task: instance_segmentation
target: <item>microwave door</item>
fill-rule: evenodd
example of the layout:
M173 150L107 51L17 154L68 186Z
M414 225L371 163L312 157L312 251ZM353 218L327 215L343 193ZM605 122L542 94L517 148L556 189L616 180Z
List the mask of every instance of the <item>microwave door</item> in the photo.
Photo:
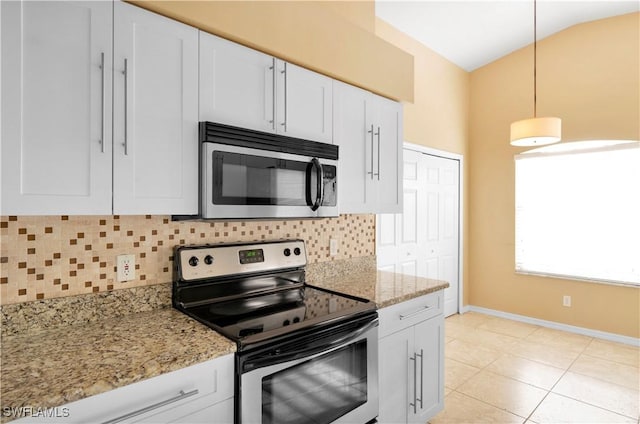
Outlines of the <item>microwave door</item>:
M317 164L313 164L311 158L279 152L268 152L237 146L218 145L213 143L205 143L203 168L205 173L203 180L202 194L204 199L203 206L203 218L259 218L316 217L322 202L322 187L318 191L318 178L320 170Z

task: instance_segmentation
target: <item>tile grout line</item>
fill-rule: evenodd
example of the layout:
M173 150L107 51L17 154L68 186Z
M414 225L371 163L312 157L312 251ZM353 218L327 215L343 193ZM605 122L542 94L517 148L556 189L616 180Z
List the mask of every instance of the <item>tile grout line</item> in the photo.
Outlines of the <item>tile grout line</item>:
M532 416L540 406L548 397L550 393L569 399L624 417L634 420L638 419L638 424L640 424L640 417L631 417L625 414L611 410L607 407L592 404L588 402L558 393L552 392L558 384L570 371L572 366L584 355L590 358L604 360L608 359L590 355L586 352L589 346L597 339L589 336L590 340L580 350L568 366L564 367L559 367L543 362L522 356L509 351L502 348L496 351L495 346L487 347L483 345L482 347L500 353L501 355L484 366L455 388L450 388L450 393L455 392L459 394L473 399L492 407L509 413L515 416L522 418L521 416L510 411L496 406L468 394L459 391L460 387L484 370L505 378L542 390L546 392L544 396L528 416L524 419L524 423L531 420ZM500 359L508 355L511 355L557 369L563 371L561 375L549 389L542 388L532 384L507 376L489 370L488 367ZM506 336L511 337L520 341L527 341L532 334L539 329L544 327L538 326L524 337L517 337L510 334L506 334L487 329L480 328L483 323L473 326L453 321L452 323L463 327L466 331L473 332L479 330L486 331L501 336ZM599 380L605 383L614 384L623 388L627 388L626 386L580 373L574 372L576 374ZM451 358L447 358L456 362L478 368L474 365ZM458 337L451 337L450 342L455 340L466 341ZM617 364L624 365L628 364L616 361L611 361Z

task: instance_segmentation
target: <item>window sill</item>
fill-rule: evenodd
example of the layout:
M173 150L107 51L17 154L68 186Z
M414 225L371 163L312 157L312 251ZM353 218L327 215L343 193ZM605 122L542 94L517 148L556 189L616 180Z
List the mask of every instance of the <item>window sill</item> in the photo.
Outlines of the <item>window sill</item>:
M640 288L640 283L626 282L607 280L590 279L582 277L558 274L552 274L540 272L519 270L514 270L515 274L519 275L534 276L540 277L573 281L608 285L625 287L634 288Z

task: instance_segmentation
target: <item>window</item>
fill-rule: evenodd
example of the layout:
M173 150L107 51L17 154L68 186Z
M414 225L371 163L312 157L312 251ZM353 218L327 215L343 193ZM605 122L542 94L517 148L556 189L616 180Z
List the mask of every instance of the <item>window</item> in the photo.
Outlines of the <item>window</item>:
M590 142L563 143L529 151L515 157L516 181L516 272L640 286L640 143L626 141Z

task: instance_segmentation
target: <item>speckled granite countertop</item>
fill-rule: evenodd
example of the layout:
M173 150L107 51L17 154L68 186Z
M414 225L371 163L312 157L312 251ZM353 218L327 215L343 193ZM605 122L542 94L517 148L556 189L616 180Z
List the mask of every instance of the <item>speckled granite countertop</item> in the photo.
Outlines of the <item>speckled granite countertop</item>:
M1 407L54 407L145 379L212 359L236 351L234 343L175 309L162 308L97 322L45 330L35 334L9 335L2 336ZM3 416L2 421L9 420Z
M308 284L372 300L376 303L378 308L382 308L450 287L449 283L444 281L393 273L371 269L367 269L359 272L335 275L319 275L307 280Z

